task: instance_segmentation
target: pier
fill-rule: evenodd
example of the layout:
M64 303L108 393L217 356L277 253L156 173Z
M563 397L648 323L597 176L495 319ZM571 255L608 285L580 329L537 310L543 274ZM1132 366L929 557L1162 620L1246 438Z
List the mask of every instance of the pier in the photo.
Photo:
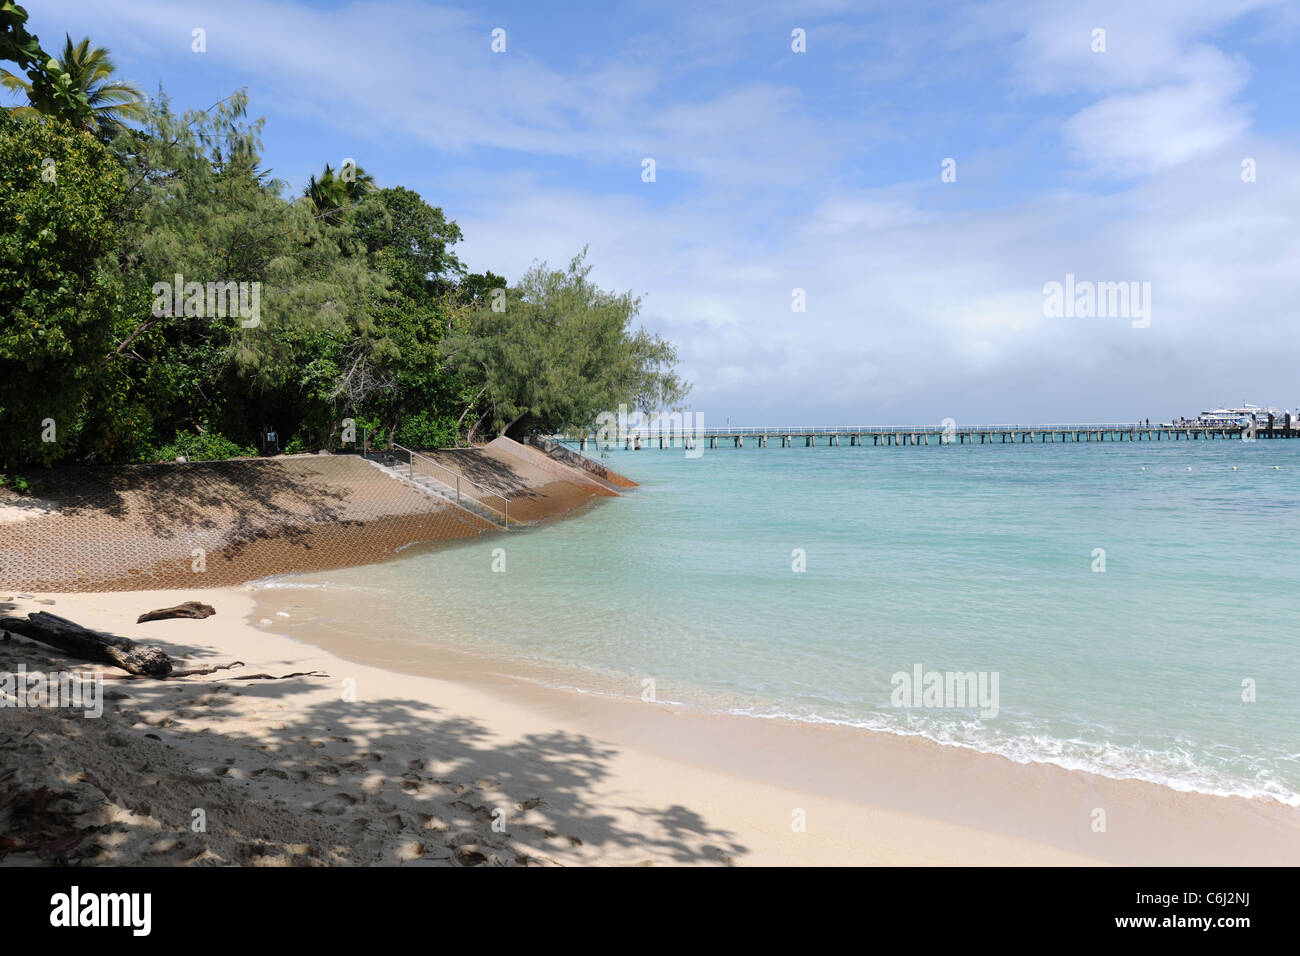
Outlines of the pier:
M1260 440L1300 438L1300 431L1292 421L1290 429L1279 422L1272 429L1263 424L1253 429L1235 425L1114 423L1008 424L952 426L838 426L732 427L689 430L644 428L626 430L616 442L598 442L596 434L551 436L551 440L577 446L581 449L619 446L629 450L640 448L743 448L746 444L761 447L912 446L954 444L1030 444L1159 441Z

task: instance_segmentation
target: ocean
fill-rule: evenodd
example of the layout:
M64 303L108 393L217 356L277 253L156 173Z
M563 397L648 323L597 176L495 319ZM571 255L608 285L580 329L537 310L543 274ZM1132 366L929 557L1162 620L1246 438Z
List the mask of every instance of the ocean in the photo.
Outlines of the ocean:
M1217 441L1066 444L708 449L692 460L679 450L608 451L603 461L641 483L633 493L538 527L417 551L389 563L286 578L274 586L325 588L335 599L332 625L364 637L388 663L435 661L444 654L470 655L506 673L591 692L645 698L765 719L844 724L1075 769L1209 793L1263 796L1300 806L1300 565L1300 441Z

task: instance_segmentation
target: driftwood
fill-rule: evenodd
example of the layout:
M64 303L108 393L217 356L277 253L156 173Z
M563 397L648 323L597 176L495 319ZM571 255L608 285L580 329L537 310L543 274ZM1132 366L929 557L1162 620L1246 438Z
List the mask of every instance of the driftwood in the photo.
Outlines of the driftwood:
M138 644L125 638L85 628L71 621L47 612L33 612L26 619L11 617L0 618L0 628L51 646L82 659L117 666L133 674L155 677L166 677L173 671L173 661L159 648Z
M296 672L279 676L262 673L250 675L243 675L227 678L220 678L217 680L283 680L298 677L322 677L327 678L330 676L324 672L314 671L309 672Z
M308 676L313 677L329 677L327 673L316 671L310 672L296 672L279 676L262 673L224 678L217 678L217 680L284 680L296 677ZM221 671L247 666L245 662L236 660L228 664L188 670L175 671L171 674L171 678L176 678L207 675Z
M143 614L137 619L137 623L144 623L150 621L178 618L186 618L201 619L209 617L216 613L212 606L193 601L188 601L173 607L154 610Z
M236 660L228 664L187 670L173 671L170 677L177 678L207 675L221 671L246 666L245 662Z

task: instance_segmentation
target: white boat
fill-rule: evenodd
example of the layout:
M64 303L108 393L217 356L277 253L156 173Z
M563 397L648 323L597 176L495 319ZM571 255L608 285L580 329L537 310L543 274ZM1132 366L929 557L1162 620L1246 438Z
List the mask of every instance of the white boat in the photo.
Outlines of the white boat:
M1201 412L1197 420L1198 424L1215 427L1247 426L1253 421L1260 426L1266 426L1270 413L1274 416L1275 425L1284 422L1284 412L1272 408L1245 403L1238 408L1219 408Z

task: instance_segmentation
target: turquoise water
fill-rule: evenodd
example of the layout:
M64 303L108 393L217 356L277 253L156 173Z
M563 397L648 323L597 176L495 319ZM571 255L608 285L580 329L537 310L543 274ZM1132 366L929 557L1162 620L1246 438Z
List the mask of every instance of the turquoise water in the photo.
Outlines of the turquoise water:
M572 519L407 557L384 565L299 577L284 585L326 585L368 616L368 635L417 656L452 648L515 662L560 684L637 697L651 678L657 699L763 717L836 722L928 738L1003 755L1214 793L1265 795L1300 806L1300 567L1300 440L1036 445L717 449L691 461L680 451L609 452L606 463L642 482L635 495L601 504ZM923 670L997 673L998 713L982 717L977 707L894 707L892 675ZM505 572L492 570L496 548L504 548ZM1105 572L1094 571L1096 548L1105 550ZM794 571L795 549L803 549L806 571ZM1248 679L1258 699L1242 701Z

